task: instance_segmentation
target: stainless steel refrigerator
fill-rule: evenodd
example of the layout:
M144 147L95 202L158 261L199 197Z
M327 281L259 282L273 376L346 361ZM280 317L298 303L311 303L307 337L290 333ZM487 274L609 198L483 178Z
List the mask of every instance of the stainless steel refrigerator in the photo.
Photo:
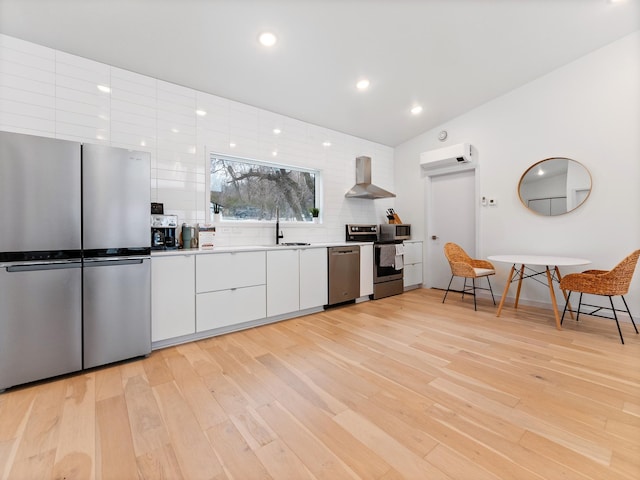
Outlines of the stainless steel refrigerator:
M151 351L150 312L150 240L148 228L150 192L150 159L147 153L0 131L0 391L13 386L147 354Z

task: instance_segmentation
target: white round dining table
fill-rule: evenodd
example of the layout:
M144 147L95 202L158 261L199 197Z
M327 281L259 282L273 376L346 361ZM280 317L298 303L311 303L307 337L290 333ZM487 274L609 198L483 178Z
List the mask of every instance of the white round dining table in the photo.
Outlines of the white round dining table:
M518 282L514 308L517 308L523 279L534 278L540 275L546 275L547 282L556 323L556 328L561 331L561 321L557 306L556 296L553 286L553 280L560 282L561 278L559 267L577 266L591 264L590 260L580 258L546 255L514 254L507 254L505 255L497 255L487 256L488 260L503 263L508 263L512 264L508 280L505 287L497 312L497 316L499 317L505 302L508 291L512 283L516 281ZM544 267L544 270L536 270L530 266ZM568 301L566 292L562 291L566 301ZM569 311L572 317L570 305L569 306Z

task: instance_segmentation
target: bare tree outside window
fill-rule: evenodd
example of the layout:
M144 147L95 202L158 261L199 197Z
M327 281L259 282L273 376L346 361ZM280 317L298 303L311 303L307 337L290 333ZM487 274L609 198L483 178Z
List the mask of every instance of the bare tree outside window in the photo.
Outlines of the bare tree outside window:
M215 211L221 209L224 220L247 221L270 221L275 219L278 207L281 221L312 222L311 209L316 206L316 182L319 172L287 166L211 154L210 169L210 211L212 218Z

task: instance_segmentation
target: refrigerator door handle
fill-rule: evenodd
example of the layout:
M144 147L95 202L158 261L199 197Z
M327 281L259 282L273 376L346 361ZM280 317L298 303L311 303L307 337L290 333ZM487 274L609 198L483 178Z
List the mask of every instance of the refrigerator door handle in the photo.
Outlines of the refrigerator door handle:
M103 266L116 265L120 266L125 265L133 265L142 264L144 260L151 257L141 257L137 258L123 257L113 257L106 259L102 258L98 259L85 259L84 261L85 265L92 267L97 266Z
M7 273L36 271L51 270L60 269L81 268L82 264L78 261L78 262L53 263L37 264L21 265L17 265L7 266L6 269Z

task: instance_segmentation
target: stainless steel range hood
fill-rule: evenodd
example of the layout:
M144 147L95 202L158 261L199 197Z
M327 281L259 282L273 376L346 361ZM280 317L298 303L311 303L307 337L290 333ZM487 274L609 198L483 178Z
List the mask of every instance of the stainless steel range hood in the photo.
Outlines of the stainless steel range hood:
M376 186L371 183L371 158L366 156L361 156L356 158L356 183L345 195L345 197L350 198L375 199L384 198L391 198L396 197L396 195L388 191Z

